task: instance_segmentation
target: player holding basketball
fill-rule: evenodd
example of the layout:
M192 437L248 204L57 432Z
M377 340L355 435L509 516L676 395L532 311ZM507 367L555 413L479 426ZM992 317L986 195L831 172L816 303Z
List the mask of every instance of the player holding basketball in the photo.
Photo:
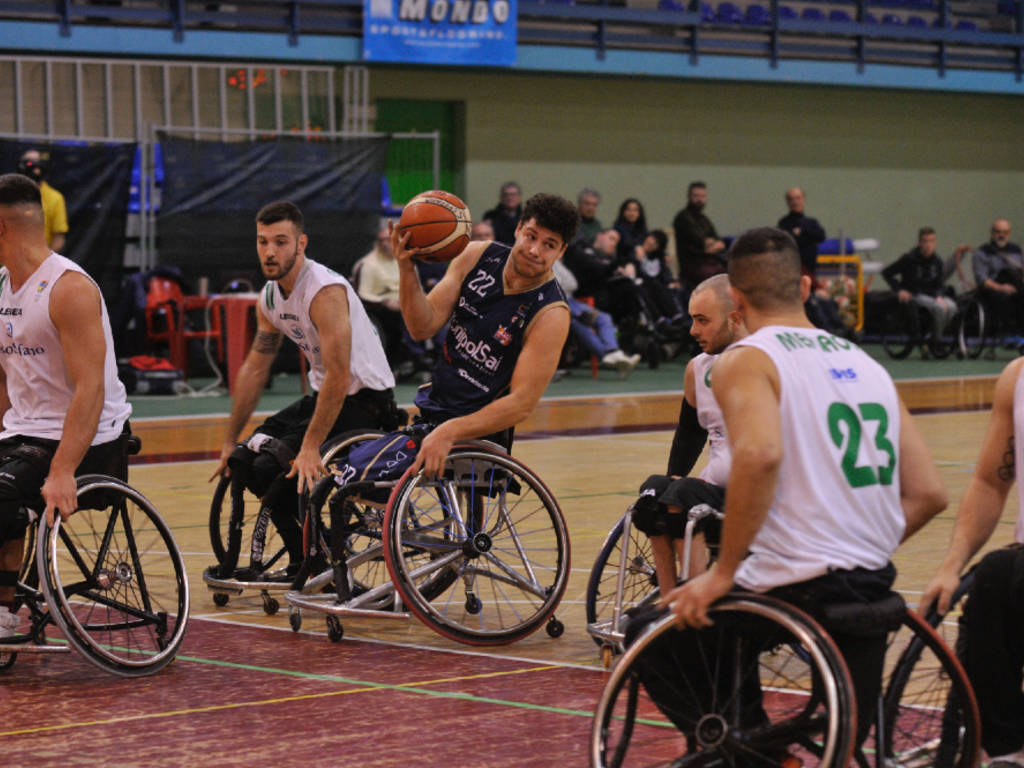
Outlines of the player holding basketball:
M683 626L709 626L708 607L734 587L778 596L820 619L832 604L876 601L887 597L896 573L889 559L899 543L945 507L947 497L928 450L885 370L851 342L814 328L802 306L811 285L801 274L799 254L792 237L775 228L746 231L729 249L728 272L737 308L751 334L737 342L716 361L712 389L722 411L733 452L719 560L707 571L662 598ZM885 644L884 629L869 636L833 634L855 682L860 739L870 726L880 684ZM667 663L692 664L682 652ZM748 726L760 717L757 711L747 711Z
M65 520L77 509L76 474L97 472L125 478L125 455L121 440L131 409L123 386L117 376L110 325L99 289L79 266L50 250L45 239L44 218L39 186L23 175L0 175L0 314L6 337L0 345L0 405L4 427L0 435L0 637L12 635L19 620L12 612L17 575L22 562L28 517L25 507L43 497L46 519L52 523L56 511Z
M705 504L716 510L722 509L731 460L729 447L721 411L711 389L712 369L718 355L734 342L747 334L729 291L728 277L723 274L708 278L695 288L689 300L689 311L693 322L690 330L703 352L688 362L684 375L684 395L669 458L667 475L651 475L641 487L641 496L634 505L633 524L650 537L659 589L664 595L677 585L676 558L680 555L687 519L683 513L696 505ZM698 524L691 549L692 556L689 577L706 569L702 554L706 532L716 539L717 521L706 518ZM687 477L708 442L709 460L697 477Z
M428 475L438 474L450 449L458 441L486 436L510 448L512 427L530 415L555 372L569 330L570 316L565 296L555 281L552 267L574 237L579 216L572 203L555 195L537 194L527 201L511 247L495 242L473 241L450 263L444 277L426 295L417 276L416 250L407 247L411 233L392 228L392 244L400 269L400 305L410 335L416 340L430 338L450 319L450 326L430 384L421 388L415 399L422 421L439 425L424 438L413 466L413 473L422 467Z
M396 428L397 409L393 396L394 377L378 337L357 294L345 278L304 255L308 241L301 211L292 202L280 201L266 205L256 216L257 251L262 272L268 281L259 295L256 338L237 376L232 410L214 478L228 470L243 473L243 482L268 508L288 551L292 572L302 560L301 532L297 519L297 491L312 487L326 471L320 459L320 446L330 437L352 429ZM243 445L235 443L258 403L285 333L296 343L308 362L311 393L267 419Z

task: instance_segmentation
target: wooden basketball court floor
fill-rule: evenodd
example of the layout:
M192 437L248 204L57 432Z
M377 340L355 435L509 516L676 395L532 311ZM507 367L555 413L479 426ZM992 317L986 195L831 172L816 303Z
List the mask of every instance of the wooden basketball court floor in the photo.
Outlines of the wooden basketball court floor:
M570 526L573 574L557 615L567 627L564 636L552 640L542 630L513 645L482 651L444 639L416 621L345 620L345 638L337 644L327 639L323 617L306 615L301 632L290 631L286 611L266 617L256 594L233 598L223 609L215 606L199 575L213 560L207 536L208 481L223 422L218 418L168 419L136 422L145 447L130 481L153 501L172 527L191 575L192 618L181 652L174 664L153 677L135 680L113 679L73 654L22 656L0 679L0 764L5 766L264 765L395 766L422 765L472 767L585 765L589 718L605 676L596 647L586 632L583 605L587 575L602 542L648 474L664 470L680 393L545 400L521 429L514 453L544 479L559 501ZM950 494L951 507L897 552L898 587L913 604L944 553L958 501L971 474L984 432L994 377L905 382L899 386L930 446ZM1011 501L990 547L1011 541L1016 504Z

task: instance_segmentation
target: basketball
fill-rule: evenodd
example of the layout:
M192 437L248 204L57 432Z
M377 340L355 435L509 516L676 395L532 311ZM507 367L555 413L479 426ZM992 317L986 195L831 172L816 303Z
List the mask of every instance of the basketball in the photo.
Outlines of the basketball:
M447 262L459 255L469 242L472 224L469 210L463 201L453 194L438 189L417 194L404 208L398 225L399 233L411 232L408 247L423 249L415 258L432 263Z

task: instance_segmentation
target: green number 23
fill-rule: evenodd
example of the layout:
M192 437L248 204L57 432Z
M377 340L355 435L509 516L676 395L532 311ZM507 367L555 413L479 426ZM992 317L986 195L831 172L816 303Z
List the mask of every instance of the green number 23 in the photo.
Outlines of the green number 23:
M845 424L847 428L848 438L841 462L842 471L852 487L857 488L876 484L887 485L892 484L893 472L896 462L896 454L894 446L886 436L888 425L888 415L884 407L878 403L862 403L858 405L860 416L848 405L840 402L834 402L829 407L827 416L831 439L838 449L843 447L844 435L840 425ZM878 427L874 442L875 447L889 456L888 465L875 468L869 465L857 466L857 460L863 429L862 422L877 421Z

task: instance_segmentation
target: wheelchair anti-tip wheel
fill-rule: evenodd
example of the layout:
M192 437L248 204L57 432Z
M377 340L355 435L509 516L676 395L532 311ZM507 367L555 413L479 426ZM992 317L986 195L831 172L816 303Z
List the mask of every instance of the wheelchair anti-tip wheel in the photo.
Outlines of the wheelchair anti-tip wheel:
M704 630L678 629L670 614L649 625L618 660L602 692L592 724L590 749L591 765L597 768L734 765L780 765L788 756L800 760L805 768L846 768L853 747L853 689L848 672L833 642L820 626L801 611L778 600L758 595L726 597L708 611L714 625ZM686 670L676 662L687 659Z
M392 581L409 610L437 632L451 639L474 645L499 645L519 640L545 624L552 615L565 590L569 573L569 538L565 521L554 497L538 477L518 461L502 453L481 447L456 446L450 453L439 479L407 472L392 491L385 521L385 554Z
M175 657L184 635L189 612L189 590L184 561L164 520L143 495L121 481L96 474L78 477L78 509L65 523L57 519L53 527L46 527L37 538L36 559L40 566L41 588L54 620L71 645L97 667L119 676L134 677L156 673Z

